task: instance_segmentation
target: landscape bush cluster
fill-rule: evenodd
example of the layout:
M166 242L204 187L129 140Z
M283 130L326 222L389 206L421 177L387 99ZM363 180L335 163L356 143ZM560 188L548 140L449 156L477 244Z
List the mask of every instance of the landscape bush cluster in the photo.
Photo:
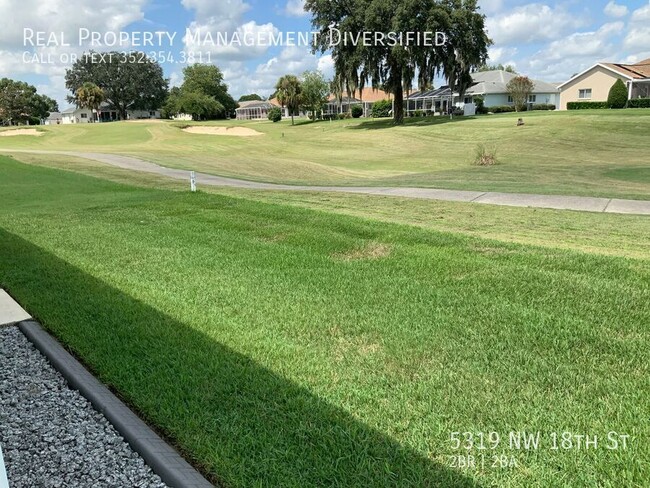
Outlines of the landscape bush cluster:
M389 117L392 109L392 102L389 100L381 100L374 103L372 108L371 115L374 118Z
M282 111L279 107L275 107L275 108L270 109L267 116L270 121L275 122L273 123L278 122L282 120Z
M607 102L578 101L580 102L568 102L567 107L568 110L578 110L599 109L603 109L608 108Z
M628 101L628 108L650 108L650 98L641 98L637 99L632 99Z
M360 118L363 114L363 109L361 105L355 105L351 107L351 116L354 118Z

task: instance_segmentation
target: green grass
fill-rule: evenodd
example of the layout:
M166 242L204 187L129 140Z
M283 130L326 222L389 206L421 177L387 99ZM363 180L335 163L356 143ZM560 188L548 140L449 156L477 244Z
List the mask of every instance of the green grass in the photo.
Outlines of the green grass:
M1 138L0 148L51 149L125 153L170 166L254 180L296 184L336 185L407 186L556 194L571 194L646 199L650 196L650 185L646 169L650 140L647 136L650 125L650 109L603 110L584 112L534 112L523 114L526 126L516 127L517 113L450 120L446 118L409 119L404 127L393 127L388 120L348 120L331 122L301 123L292 128L287 120L277 125L267 121L234 121L214 123L218 125L245 126L265 133L260 137L244 138L189 134L181 131L179 124L138 122L46 127L46 136ZM473 164L478 144L496 148L499 164L493 167L478 167Z
M646 486L650 481L649 396L650 332L649 260L602 256L494 241L331 213L218 195L137 187L1 158L0 175L3 209L0 215L0 283L108 383L175 442L202 469L228 486L509 486L513 487ZM633 436L627 451L589 450L514 452L519 468L460 470L449 467L450 431L558 431L604 435L613 430Z

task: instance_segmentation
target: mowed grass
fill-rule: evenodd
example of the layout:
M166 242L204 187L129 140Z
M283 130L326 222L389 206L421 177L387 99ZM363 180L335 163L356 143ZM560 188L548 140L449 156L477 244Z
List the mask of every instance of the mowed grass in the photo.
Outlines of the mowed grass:
M515 123L520 114L507 114L450 120L446 117L411 119L402 127L394 127L389 120L349 120L330 122L300 122L293 128L288 120L278 124L267 121L234 121L211 123L213 125L244 126L264 133L261 137L229 137L183 133L178 123L142 122L47 127L45 136L0 138L0 148L50 149L124 153L169 166L253 180L295 184L326 185L412 186L493 191L585 195L645 199L650 198L647 157L650 147L650 109L606 110L574 112L534 112L522 114L527 125L518 128ZM476 148L480 143L496 151L499 164L493 167L480 167L473 164Z
M134 187L69 172L21 164L2 157L0 175L3 206L0 215L0 283L91 368L171 439L212 478L228 486L630 486L646 486L650 481L649 423L650 303L648 259L618 258L518 245L239 198ZM452 468L450 432L525 431L542 431L544 442L539 450L511 451L502 446L487 455L485 467L464 470ZM550 450L551 432L598 435L603 443L611 430L632 436L627 449ZM490 463L492 453L516 456L518 467L496 468Z

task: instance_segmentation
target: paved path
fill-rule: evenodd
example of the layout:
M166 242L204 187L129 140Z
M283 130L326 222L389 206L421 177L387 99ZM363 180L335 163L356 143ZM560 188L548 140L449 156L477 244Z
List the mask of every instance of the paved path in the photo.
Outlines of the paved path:
M0 326L7 325L29 319L31 316L17 303L4 290L0 289Z
M196 172L197 186L204 185L266 190L313 191L354 193L449 201L466 202L507 206L543 208L608 213L650 215L650 201L555 195L543 195L453 190L399 187L352 187L287 185L257 182L217 176ZM189 182L189 171L169 168L128 156L101 153L57 151L0 149L3 152L24 152L40 154L61 154L88 159L125 169L151 173Z

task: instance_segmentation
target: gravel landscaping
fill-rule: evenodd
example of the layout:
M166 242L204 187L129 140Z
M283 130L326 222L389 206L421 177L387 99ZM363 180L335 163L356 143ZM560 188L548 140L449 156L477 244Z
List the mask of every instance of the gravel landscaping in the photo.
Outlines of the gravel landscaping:
M0 443L3 451L9 481L11 488L54 487L164 487L165 485L130 447L110 424L79 392L71 390L64 379L33 346L16 327L0 328Z

